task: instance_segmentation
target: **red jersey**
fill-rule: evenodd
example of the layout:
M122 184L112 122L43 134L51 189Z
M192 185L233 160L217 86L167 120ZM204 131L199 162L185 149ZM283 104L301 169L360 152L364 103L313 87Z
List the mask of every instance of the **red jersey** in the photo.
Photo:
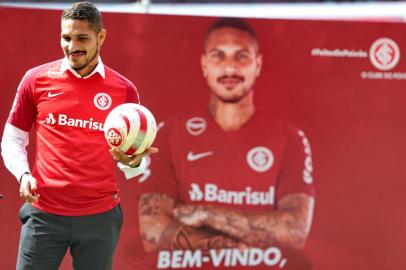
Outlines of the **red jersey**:
M278 201L286 195L296 193L303 193L314 196L314 192L310 146L305 134L285 121L256 112L250 120L237 131L223 131L207 112L201 112L187 115L170 123L166 123L160 131L155 144L161 151L151 158L150 175L141 186L143 192L156 192L166 194L174 198L177 202L186 203L209 204L228 208L254 212L267 210L271 211L278 208ZM177 254L166 251L160 251L154 263L158 268L164 268L178 262L187 268L194 268L184 259L193 258L189 263L194 263L195 268L200 262L204 269L214 267L239 269L243 266L254 266L253 269L269 269L269 258L277 256L278 249L270 249L266 250L252 249L252 252L263 252L262 255L244 254L237 250L212 251L211 256L198 256L196 252ZM260 264L250 263L249 256L263 256L263 260ZM284 267L285 263L281 257L279 262L271 261L278 267ZM236 261L238 256L248 256L241 261Z
M24 131L30 131L32 125L35 124L36 144L36 151L35 162L32 174L38 180L38 187L37 192L41 195L38 201L32 206L49 213L72 216L93 214L111 210L119 201L118 190L113 171L114 163L110 155L108 146L104 138L103 129L103 123L109 112L118 105L128 102L139 103L137 90L131 82L118 73L99 62L98 68L103 70L85 78L78 78L69 70L64 70L64 60L59 60L34 68L27 72L20 84L8 121L12 125Z

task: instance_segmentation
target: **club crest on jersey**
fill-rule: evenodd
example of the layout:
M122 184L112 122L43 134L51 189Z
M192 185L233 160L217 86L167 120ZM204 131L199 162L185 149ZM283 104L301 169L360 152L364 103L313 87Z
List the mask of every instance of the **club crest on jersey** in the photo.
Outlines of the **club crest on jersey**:
M269 148L262 146L257 146L248 151L246 159L248 164L250 168L257 172L263 173L264 172L270 169L274 162L274 156L272 152Z
M194 135L192 136L197 136L201 134L205 131L207 126L206 121L204 118L200 117L194 117L186 121L186 128L189 134Z
M93 100L94 104L98 109L102 110L106 110L110 108L112 103L112 99L109 94L103 93L100 93L96 94Z

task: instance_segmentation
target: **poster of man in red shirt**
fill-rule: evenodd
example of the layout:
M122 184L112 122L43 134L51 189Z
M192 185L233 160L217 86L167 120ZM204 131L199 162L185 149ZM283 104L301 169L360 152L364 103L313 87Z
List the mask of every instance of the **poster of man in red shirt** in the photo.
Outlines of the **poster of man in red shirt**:
M156 145L162 150L151 160L150 175L141 186L144 190L139 202L140 226L144 248L148 252L158 252L156 267L161 268L182 266L187 267L222 268L249 266L254 269L268 269L274 267L289 269L291 259L286 257L284 250L300 250L304 245L311 226L315 198L311 149L305 133L286 121L265 113L255 106L253 99L255 79L260 75L263 60L255 31L245 20L232 18L220 18L209 27L205 40L205 50L201 57L202 75L206 78L210 96L208 105L166 122L160 131ZM184 259L190 255L191 260Z

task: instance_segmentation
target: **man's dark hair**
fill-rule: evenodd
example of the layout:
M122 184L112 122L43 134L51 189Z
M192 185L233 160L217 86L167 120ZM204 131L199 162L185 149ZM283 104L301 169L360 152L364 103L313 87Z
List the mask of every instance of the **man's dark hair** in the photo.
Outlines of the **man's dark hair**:
M245 20L240 18L219 18L209 27L206 33L205 40L205 47L207 47L208 38L213 31L218 30L224 28L233 28L242 31L247 32L253 40L255 46L257 50L258 48L258 38L256 32L252 26Z
M102 18L101 14L95 5L87 1L82 1L84 2L79 2L75 3L70 7L66 9L62 12L61 19L81 20L88 21L91 27L98 33L103 29L103 25Z

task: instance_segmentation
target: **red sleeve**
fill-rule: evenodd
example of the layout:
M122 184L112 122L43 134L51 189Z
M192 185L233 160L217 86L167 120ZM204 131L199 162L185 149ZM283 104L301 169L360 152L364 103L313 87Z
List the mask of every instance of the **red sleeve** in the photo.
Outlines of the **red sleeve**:
M151 162L149 168L150 172L150 176L140 185L141 193L162 193L168 195L172 197L176 200L178 199L178 186L177 181L176 174L173 162L171 144L171 131L170 126L166 125L159 130L155 141L153 145L159 149L159 151L157 154L151 155Z
M303 132L299 130L291 130L284 156L282 168L278 182L276 197L278 201L285 195L296 193L305 193L314 196L314 184L312 172L313 172L312 157L309 141Z
M17 91L7 122L18 128L28 132L30 131L32 124L35 120L36 114L36 107L34 101L33 94L34 77L29 70L23 78L20 83L18 87Z
M127 97L125 103L135 103L139 104L140 102L138 92L135 86L129 80L127 83Z

